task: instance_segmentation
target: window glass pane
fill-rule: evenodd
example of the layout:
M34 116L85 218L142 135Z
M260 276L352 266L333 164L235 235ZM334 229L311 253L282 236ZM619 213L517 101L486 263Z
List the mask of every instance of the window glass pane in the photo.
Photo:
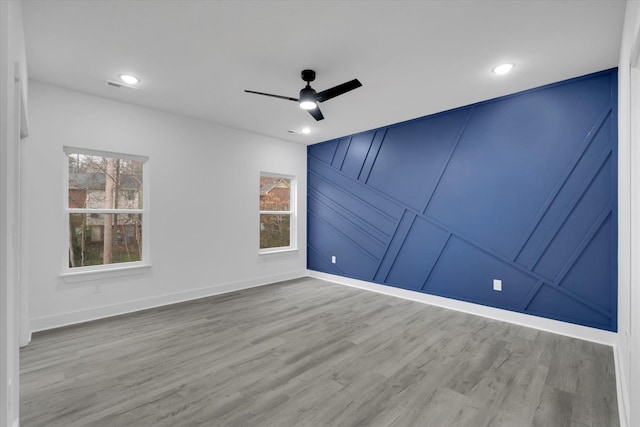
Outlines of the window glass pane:
M260 176L260 211L288 211L292 208L290 206L291 198L291 180L289 179L276 177Z
M142 214L97 214L69 214L69 268L107 264L140 261L142 253Z
M68 153L69 165L69 208L108 209L142 209L142 176L143 162L129 159L111 158L99 156L73 153Z
M260 214L260 249L282 247L286 247L290 246L290 215L266 214Z

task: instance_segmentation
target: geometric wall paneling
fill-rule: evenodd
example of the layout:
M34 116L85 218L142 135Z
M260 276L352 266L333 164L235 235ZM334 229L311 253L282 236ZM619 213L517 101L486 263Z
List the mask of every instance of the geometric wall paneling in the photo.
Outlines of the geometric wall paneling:
M611 290L607 285L609 277L611 277L611 264L607 258L601 255L603 248L611 250L611 240L612 222L610 214L599 228L593 237L588 241L586 246L569 269L559 285L563 288L573 291L593 304L609 312L613 310L614 303Z
M342 163L341 171L352 178L357 179L359 176L363 166L374 136L376 132L366 132L354 136L349 139L348 147Z
M384 282L407 289L420 290L424 282L435 265L449 239L450 235L447 231L432 224L420 217L416 217L404 241ZM422 278L422 283L415 278ZM426 246L425 242L431 243Z
M378 264L378 259L360 245L356 243L346 234L333 227L330 223L323 219L315 216L310 211L309 215L308 238L312 239L313 244L309 245L315 253L325 255L319 258L323 261L330 261L332 256L336 256L339 263L339 269L347 274L362 278L365 280L371 280ZM318 263L321 269L323 263ZM317 263L314 256L314 263Z
M599 117L604 107L610 105L610 99L603 98L602 104L589 108L583 106L577 111L571 111L575 106L554 93L551 97L545 90L521 96L510 97L476 107L453 157L427 211L429 215L472 238L487 245L506 255L512 254L519 242L520 235L535 218L536 213L558 181L583 140ZM571 94L577 105L584 102L584 97L576 97L576 91L561 91ZM567 112L577 119L566 125ZM608 94L610 89L603 86L599 89ZM588 84L578 82L580 86L592 87ZM465 205L474 209L458 209Z
M370 224L389 236L393 233L394 229L404 210L401 206L392 203L383 195L369 189L364 185L345 176L341 173L322 163L310 158L308 162L309 170L309 188L325 195L350 211L361 220Z
M387 132L367 181L368 185L379 190L403 204L417 211L422 211L440 176L442 168L448 158L468 115L468 111L456 111L438 115L396 126L390 127ZM422 191L416 192L416 186L420 186ZM411 156L406 156L407 152L411 152Z
M528 266L533 264L538 253L543 246L545 237L549 235L558 217L570 207L584 190L585 183L589 184L598 172L611 153L612 126L611 119L612 106L608 105L570 164L562 178L547 200L530 228L525 234L516 251L514 257L520 264Z
M617 69L613 69L319 144L308 146L308 268L338 275L614 331L617 314L617 98ZM503 292L492 291L492 279L503 280ZM330 264L332 254L337 256L337 264Z
M568 322L580 324L597 328L609 330L611 320L609 316L592 308L549 286L543 285L532 301L528 306L525 312L532 314Z
M324 162L324 163L331 164L335 154L338 144L338 140L326 142L325 143L312 145L308 147L308 153L313 155L315 159L316 158Z
M392 238L389 242L387 249L375 273L373 281L380 283L386 283L391 270L396 262L399 253L402 249L409 234L416 218L415 214L405 210L399 221L398 221ZM407 287L400 284L397 284L401 287Z
M612 209L610 195L606 190L610 190L611 174L610 161L598 174L586 191L582 194L577 203L561 215L545 242L542 252L534 266L534 270L547 279L556 280L558 275L570 256L583 240L585 235L592 229L598 220L602 221L608 216Z
M524 302L538 280L519 269L513 267L508 263L459 238L452 237L443 252L438 262L423 288L429 293L441 296L450 297L481 304L514 310L518 310ZM493 291L492 286L494 278L502 280L503 288L502 292Z
M341 170L351 142L351 137L345 137L337 140L337 144L333 158L331 164L334 167L338 170Z

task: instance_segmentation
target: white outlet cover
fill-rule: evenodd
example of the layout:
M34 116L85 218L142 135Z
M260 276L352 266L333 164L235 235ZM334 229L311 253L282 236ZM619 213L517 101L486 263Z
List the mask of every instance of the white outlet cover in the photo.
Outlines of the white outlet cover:
M332 256L331 259L332 264L336 264L337 260L336 262L336 256Z
M498 279L494 279L493 282L493 290L498 291L502 291L502 280Z

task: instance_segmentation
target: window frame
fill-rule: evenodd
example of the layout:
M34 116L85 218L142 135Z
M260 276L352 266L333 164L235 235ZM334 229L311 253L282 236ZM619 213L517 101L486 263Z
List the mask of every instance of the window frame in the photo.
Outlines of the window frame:
M63 235L62 268L60 276L66 281L71 282L86 280L90 276L97 278L110 278L142 273L151 267L149 244L150 239L149 232L150 202L149 179L150 169L148 156L64 146L62 152L64 158L63 187ZM138 161L142 163L142 209L107 209L85 208L69 208L69 154L76 154L105 157ZM139 214L141 218L141 260L125 262L77 267L69 267L69 219L71 214Z
M298 250L297 243L297 176L278 173L260 171L258 182L260 182L260 178L264 177L284 179L289 181L290 192L289 194L290 200L289 204L290 210L286 211L260 210L260 194L258 194L258 253L261 255L278 253L296 251ZM260 228L260 215L289 215L289 246L284 246L268 248L260 248L260 239L262 231ZM261 188L258 185L258 190Z

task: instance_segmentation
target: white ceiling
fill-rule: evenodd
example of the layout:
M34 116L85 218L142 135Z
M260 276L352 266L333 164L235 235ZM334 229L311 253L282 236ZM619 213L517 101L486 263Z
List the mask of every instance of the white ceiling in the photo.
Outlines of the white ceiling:
M308 144L371 129L592 72L617 66L625 0L536 0L313 1L239 0L234 1L196 0L72 0L22 0L30 78L85 92L206 120L272 137ZM357 77L364 86L320 105L326 120L317 122L293 102L243 93L244 88L295 97L304 85L299 72L306 67L318 72L313 87L320 91ZM108 86L104 82L126 71L143 79L137 92ZM515 62L516 68L510 75L499 77L490 72L491 67L503 62ZM288 133L308 125L314 130L309 136Z

